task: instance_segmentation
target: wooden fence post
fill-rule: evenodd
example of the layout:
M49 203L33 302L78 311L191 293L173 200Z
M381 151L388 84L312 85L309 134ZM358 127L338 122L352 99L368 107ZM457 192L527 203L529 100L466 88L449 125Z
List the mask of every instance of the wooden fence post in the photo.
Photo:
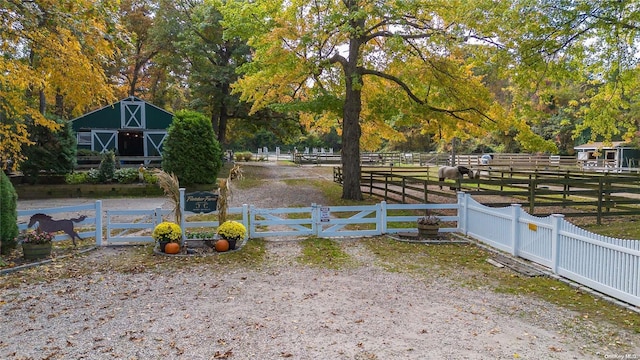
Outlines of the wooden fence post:
M388 184L389 182L388 177L389 176L385 175L385 184L384 197L384 201L387 201L388 199Z
M610 212L611 204L611 180L608 176L608 173L605 173L604 178L605 183L603 188L604 192L604 203L606 211L608 214Z
M603 179L599 177L598 182L598 191L597 212L597 225L601 225L602 214L603 200Z
M424 188L424 202L427 203L428 203L428 180L423 180Z
M535 210L535 190L536 192L537 183L536 179L532 179L531 174L529 176L529 214L533 215Z
M568 196L569 190L569 172L568 170L564 176L565 183L563 185L563 200L566 200ZM566 206L565 207L564 203L562 207L565 208Z

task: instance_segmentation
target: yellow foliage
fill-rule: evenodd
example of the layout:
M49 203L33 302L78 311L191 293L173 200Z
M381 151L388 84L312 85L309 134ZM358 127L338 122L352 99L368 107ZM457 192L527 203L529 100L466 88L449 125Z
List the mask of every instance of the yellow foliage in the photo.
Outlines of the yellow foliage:
M60 125L47 119L39 113L41 95L50 104L57 95L63 95L65 107L70 109L70 115L79 115L89 109L113 100L113 92L104 72L104 65L113 58L115 45L108 39L109 26L108 21L111 3L94 2L90 0L60 1L43 0L19 6L11 2L3 2L8 8L3 19L4 28L0 35L0 48L4 56L0 58L0 117L4 121L0 131L0 152L3 162L10 158L16 164L23 160L20 151L21 145L30 143L25 128L25 119L31 119L36 124L56 131ZM48 15L45 23L40 17L45 9Z

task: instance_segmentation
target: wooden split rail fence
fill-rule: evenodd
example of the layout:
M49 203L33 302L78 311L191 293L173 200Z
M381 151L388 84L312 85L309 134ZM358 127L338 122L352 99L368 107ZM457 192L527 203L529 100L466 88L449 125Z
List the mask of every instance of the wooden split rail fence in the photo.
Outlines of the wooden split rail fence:
M635 174L589 173L578 171L508 171L477 168L480 173L479 179L464 178L458 182L452 180L438 181L437 174L438 166L423 167L362 167L360 183L364 194L380 197L386 201L396 201L401 203L416 202L428 202L435 196L455 199L456 193L452 188L457 188L471 195L496 197L484 204L494 207L507 206L520 203L531 214L541 215L555 213L561 213L568 217L595 217L600 224L603 217L618 216L640 215L640 176ZM341 167L334 167L334 182L342 183Z

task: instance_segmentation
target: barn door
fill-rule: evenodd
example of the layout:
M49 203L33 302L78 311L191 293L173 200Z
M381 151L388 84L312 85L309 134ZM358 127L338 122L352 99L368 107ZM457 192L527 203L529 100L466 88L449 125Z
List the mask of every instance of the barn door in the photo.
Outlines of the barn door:
M140 101L130 101L122 100L121 103L121 128L125 129L130 128L141 129L145 128L146 122L146 118L144 102Z
M117 147L117 130L91 130L92 138L91 149L102 153L111 150L115 150Z
M162 156L162 145L167 135L167 131L157 131L153 132L148 130L145 134L145 139L144 148L145 156Z

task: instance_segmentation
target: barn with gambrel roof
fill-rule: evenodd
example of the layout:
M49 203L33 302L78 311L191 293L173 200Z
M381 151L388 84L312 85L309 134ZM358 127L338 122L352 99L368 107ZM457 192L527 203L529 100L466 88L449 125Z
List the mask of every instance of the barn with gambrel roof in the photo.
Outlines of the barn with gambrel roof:
M167 129L173 120L173 114L134 96L131 96L115 103L93 111L71 120L72 129L77 133L78 149L86 149L101 152L112 150L121 156L162 156L162 145L167 135Z

